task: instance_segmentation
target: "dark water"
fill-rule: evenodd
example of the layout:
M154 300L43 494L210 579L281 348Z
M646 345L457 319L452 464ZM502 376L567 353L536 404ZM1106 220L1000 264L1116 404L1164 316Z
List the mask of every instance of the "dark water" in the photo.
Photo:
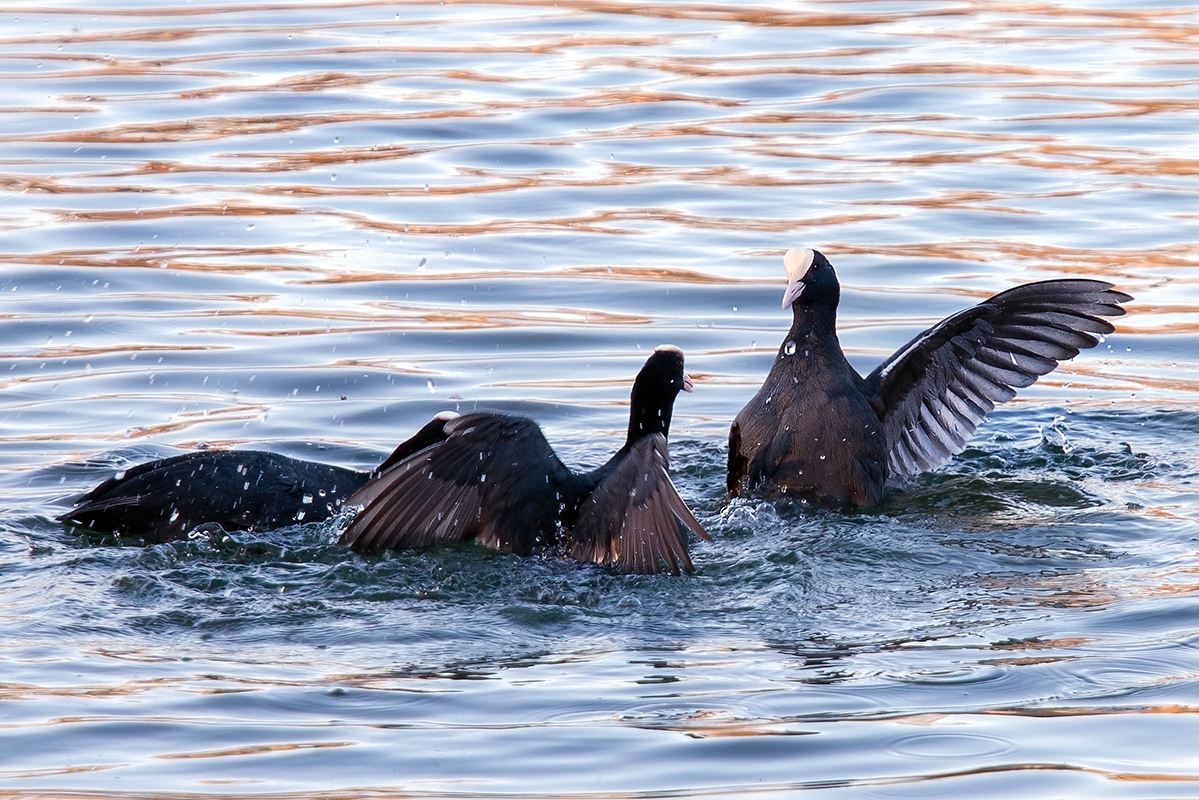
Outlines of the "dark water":
M578 796L1064 797L1199 797L1199 358L1199 71L1199 15L1186 4L802 3L746 6L673 3L403 3L161 4L129 2L0 8L0 334L0 796ZM534 415L568 464L596 465L622 442L629 382L651 348L667 341L685 349L697 392L679 398L671 444L675 482L716 540L694 546L695 577L621 577L566 562L489 554L470 547L362 558L333 547L339 523L142 546L81 537L52 521L83 491L122 466L199 445L253 447L366 468L439 409L494 408ZM842 275L842 343L863 372L926 325L991 293L1031 279L1086 275L1110 280L1137 297L1113 336L995 412L961 457L896 492L877 514L827 514L723 496L726 427L765 375L785 328L781 252L797 244L821 248Z

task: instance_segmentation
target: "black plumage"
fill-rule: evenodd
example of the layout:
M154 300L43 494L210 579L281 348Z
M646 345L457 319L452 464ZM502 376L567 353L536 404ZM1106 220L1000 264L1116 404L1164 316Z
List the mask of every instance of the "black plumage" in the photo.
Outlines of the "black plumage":
M134 466L104 481L78 500L75 508L58 518L70 525L100 532L141 537L151 541L170 541L184 536L201 524L216 523L227 531L272 529L294 524L322 521L338 512L346 498L376 473L444 438L444 424L458 415L444 411L401 445L373 473L293 458L271 452L250 450L207 450L191 452Z
M731 493L782 493L828 507L871 507L881 502L886 481L937 468L961 451L989 411L1044 375L1115 329L1105 318L1124 315L1121 304L1133 299L1104 281L1077 279L1051 280L1018 286L951 316L915 337L863 379L848 363L838 342L835 325L840 289L832 264L818 251L795 248L783 257L789 280L782 307L792 306L793 324L761 389L736 417L729 438L728 487Z
M597 563L626 573L693 572L687 546L688 532L709 539L669 479L667 443L674 401L679 391L691 391L681 351L671 345L657 348L636 377L632 391L629 429L625 444L602 466L590 472L574 473L559 460L536 423L524 417L484 412L467 414L446 424L444 440L396 464L355 492L347 504L363 506L341 537L341 543L360 551L415 548L473 540L491 549L525 555L556 548L575 559Z

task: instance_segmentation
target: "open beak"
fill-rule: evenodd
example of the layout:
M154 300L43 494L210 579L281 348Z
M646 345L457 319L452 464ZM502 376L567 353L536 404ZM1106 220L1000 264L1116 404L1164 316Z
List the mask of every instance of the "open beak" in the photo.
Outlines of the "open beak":
M693 392L694 388L693 382L689 375L684 372L683 379L683 383L682 390L686 392Z
M804 282L800 279L795 279L790 281L784 294L781 307L785 309L791 306L795 301L799 299L805 288Z

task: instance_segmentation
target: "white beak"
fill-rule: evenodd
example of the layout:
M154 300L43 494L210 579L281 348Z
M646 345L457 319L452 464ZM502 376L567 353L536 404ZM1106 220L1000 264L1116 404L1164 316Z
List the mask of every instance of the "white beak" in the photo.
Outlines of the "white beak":
M790 281L784 294L781 307L785 309L791 306L795 301L799 299L806 286L802 280L795 279Z

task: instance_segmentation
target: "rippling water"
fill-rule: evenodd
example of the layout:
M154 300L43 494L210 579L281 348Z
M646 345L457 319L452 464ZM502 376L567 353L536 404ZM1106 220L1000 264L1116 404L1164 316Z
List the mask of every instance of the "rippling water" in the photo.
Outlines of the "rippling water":
M756 6L609 2L162 4L129 2L0 8L0 188L0 571L0 794L179 795L659 796L810 793L846 797L1199 797L1199 407L1199 155L1199 15L1186 3L807 2ZM666 341L684 348L697 390L678 402L671 445L676 482L716 540L694 546L695 577L620 577L565 562L494 555L469 547L363 558L335 548L336 523L142 546L81 537L52 521L79 494L121 466L200 445L255 447L366 468L439 409L500 408L537 417L567 463L594 466L622 442L629 382L650 348ZM961 457L899 492L876 514L807 513L783 504L723 500L726 426L763 379L790 317L780 310L782 251L802 243L827 252L843 278L842 343L863 372L937 318L1019 282L1058 276L1101 276L1137 297L1114 335L997 411Z

